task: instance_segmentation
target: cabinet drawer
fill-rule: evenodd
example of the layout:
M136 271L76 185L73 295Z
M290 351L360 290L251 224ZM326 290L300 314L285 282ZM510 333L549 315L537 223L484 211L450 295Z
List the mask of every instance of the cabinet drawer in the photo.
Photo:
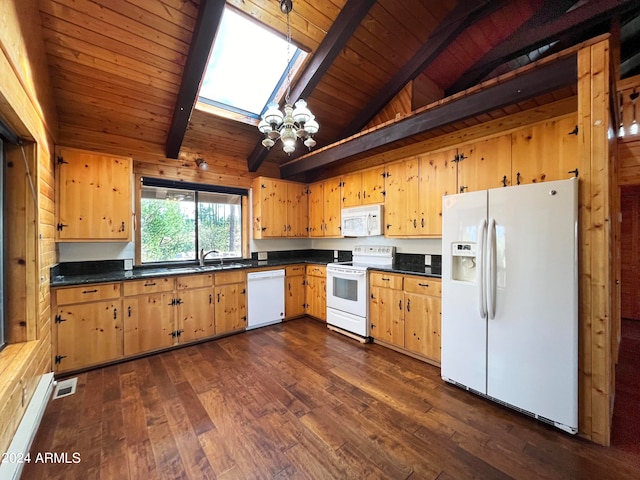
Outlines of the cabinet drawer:
M120 283L111 283L109 284L102 284L86 285L79 287L59 288L56 292L56 301L57 305L61 305L117 298L120 296Z
M289 266L285 267L286 276L304 275L306 270L304 265L292 265L294 266Z
M142 280L130 281L123 284L124 296L130 296L151 293L155 293L173 290L174 286L173 277L159 277Z
M376 286L385 287L398 290L402 290L403 286L403 277L399 275L377 272L370 272L370 286Z
M441 280L439 279L428 277L420 277L406 276L404 280L404 290L408 292L423 294L433 296L441 296Z
M220 285L237 283L241 283L246 281L246 272L242 270L238 271L234 271L215 273L215 280L214 278L215 285Z
M213 274L212 273L208 274L198 274L182 276L177 277L177 284L176 288L179 290L194 288L213 286Z
M306 268L306 274L309 275L326 277L326 266L320 265L307 265Z

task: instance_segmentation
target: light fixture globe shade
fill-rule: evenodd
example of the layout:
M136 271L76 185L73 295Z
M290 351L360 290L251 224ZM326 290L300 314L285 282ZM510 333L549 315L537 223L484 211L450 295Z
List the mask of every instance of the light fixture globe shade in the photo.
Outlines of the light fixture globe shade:
M309 135L313 135L318 132L319 128L319 125L314 116L312 115L310 120L305 123L305 129L308 133Z
M296 133L291 127L286 127L282 130L280 138L286 148L288 146L295 148L295 143L297 138Z
M263 119L259 122L258 127L259 131L264 134L267 134L272 131L271 125L264 119Z
M290 154L295 151L295 146L291 145L284 145L283 149L285 153Z
M299 99L295 104L295 108L293 111L293 118L296 123L305 123L311 119L312 117L311 111L307 108L307 104L303 99Z
M269 149L273 146L275 142L271 139L267 137L268 138L263 139L262 141L262 145L268 149Z
M311 137L309 137L304 141L304 145L308 147L310 151L316 144L316 141Z
M271 104L268 108L263 117L264 121L271 125L275 125L277 128L283 121L283 114L278 109L276 104Z

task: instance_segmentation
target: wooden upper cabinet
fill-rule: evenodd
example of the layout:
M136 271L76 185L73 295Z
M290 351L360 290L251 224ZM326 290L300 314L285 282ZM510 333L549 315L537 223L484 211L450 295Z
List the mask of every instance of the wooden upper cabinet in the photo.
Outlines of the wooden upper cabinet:
M372 204L377 204L384 203L385 199L385 168L382 166L342 176L342 207L348 207Z
M266 177L257 177L252 184L253 196L253 234L255 239L290 237L306 237L308 233L308 201L307 188L305 184L285 181Z
M462 193L512 185L511 170L511 135L503 135L501 136L464 145L458 148L458 192Z
M286 236L287 214L287 184L279 180L265 177L259 177L254 180L252 187L253 193L253 224L254 238L260 239Z
M340 177L337 177L310 184L308 190L309 195L308 199L309 203L309 236L314 237L341 237L341 210L342 206L341 181Z
M418 209L419 163L416 156L403 161L387 165L386 170L385 189L386 187L384 218L385 236L409 236L419 234L416 230L418 223Z
M574 176L579 163L578 150L577 114L573 113L569 115L533 125L520 129L512 133L512 181L514 185L566 179Z
M442 196L457 193L457 168L455 160L457 153L455 149L434 153L428 153L419 157L419 196L417 204L419 209L417 229L420 235L431 236L442 236Z
M93 241L97 240L132 241L132 158L97 153L61 147L57 152L56 177L57 212L57 241Z
M287 236L294 237L307 237L309 221L308 214L308 190L306 184L291 183L287 183Z

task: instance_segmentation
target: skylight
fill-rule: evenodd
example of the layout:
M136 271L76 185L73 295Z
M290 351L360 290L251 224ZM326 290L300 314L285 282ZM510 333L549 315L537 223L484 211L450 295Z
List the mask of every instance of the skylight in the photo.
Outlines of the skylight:
M286 82L287 56L287 40L228 8L225 8L199 94L200 100L225 108L250 114L257 117L264 111L268 103L279 100L275 96L280 86ZM297 63L298 57L307 54L291 44L290 49L291 64Z

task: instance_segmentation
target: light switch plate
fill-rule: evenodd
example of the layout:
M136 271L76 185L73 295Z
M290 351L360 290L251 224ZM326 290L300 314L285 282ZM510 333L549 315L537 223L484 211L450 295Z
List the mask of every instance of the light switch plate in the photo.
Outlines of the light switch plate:
M266 252L258 252L258 260L267 260L268 258L268 253Z
M124 270L132 270L133 268L133 259L124 259Z
M425 257L425 266L430 266L431 264L431 256L430 254L426 254Z

